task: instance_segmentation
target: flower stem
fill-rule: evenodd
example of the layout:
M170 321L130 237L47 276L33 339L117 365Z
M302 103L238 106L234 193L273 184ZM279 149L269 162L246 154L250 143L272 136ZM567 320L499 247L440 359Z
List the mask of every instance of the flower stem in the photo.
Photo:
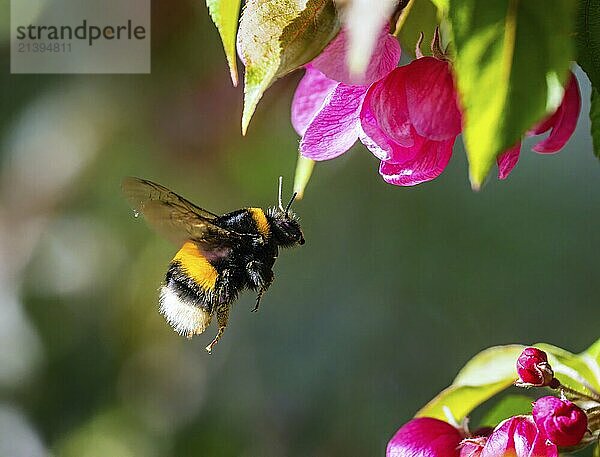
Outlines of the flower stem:
M569 387L568 387L561 383L557 388L558 389L562 391L560 392L565 392L575 396L587 399L596 403L600 403L600 396L594 393L588 394L581 392L578 391Z

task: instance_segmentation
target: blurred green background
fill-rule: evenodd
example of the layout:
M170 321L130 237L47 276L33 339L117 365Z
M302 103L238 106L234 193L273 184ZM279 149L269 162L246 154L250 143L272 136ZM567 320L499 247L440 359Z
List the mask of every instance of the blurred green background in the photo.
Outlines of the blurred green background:
M0 128L0 456L99 456L320 457L381 456L392 433L449 382L469 357L489 345L546 341L579 352L599 336L600 198L598 161L592 156L588 118L589 82L578 72L584 103L577 132L561 154L542 157L524 148L521 161L506 183L492 178L482 192L473 194L468 185L466 160L460 143L446 172L434 182L414 188L395 188L379 179L376 160L360 145L338 160L318 165L304 200L296 204L308 244L282 254L276 266L276 279L257 314L250 313L255 297L245 293L236 304L226 334L211 356L203 350L217 329L188 341L174 333L157 312L157 289L176 249L133 216L118 189L123 176L134 175L156 180L212 211L225 212L242 206L275 204L277 176L284 175L287 192L291 188L298 139L289 122L290 101L300 73L275 84L266 94L244 139L240 134L242 88L231 87L221 45L202 2L153 0L152 74L124 76L9 75L8 1L3 0L0 45L2 101Z

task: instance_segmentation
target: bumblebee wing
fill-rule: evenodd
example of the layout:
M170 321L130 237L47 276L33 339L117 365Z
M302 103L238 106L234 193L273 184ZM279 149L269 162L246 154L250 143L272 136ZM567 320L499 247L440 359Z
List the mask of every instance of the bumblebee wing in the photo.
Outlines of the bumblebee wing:
M217 215L197 206L163 186L147 180L133 177L126 177L122 183L122 191L136 213L143 214L148 223L163 236L176 244L181 245L187 240L193 240L207 246L217 246L228 245L239 239L240 235L215 224Z

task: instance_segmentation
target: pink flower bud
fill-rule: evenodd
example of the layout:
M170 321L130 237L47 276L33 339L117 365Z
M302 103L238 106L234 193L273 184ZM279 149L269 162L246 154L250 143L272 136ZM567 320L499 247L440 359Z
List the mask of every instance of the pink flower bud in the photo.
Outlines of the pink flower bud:
M458 447L463 437L462 433L457 429L451 425L443 421L432 418L417 418L410 421L400 428L388 443L386 457L459 457L459 451Z
M554 373L548 362L547 356L545 352L533 347L528 347L523 350L517 361L517 371L522 383L533 386L551 386L554 378Z
M587 429L588 420L585 412L572 402L551 396L547 396L539 399L534 403L533 412L533 416L538 428L546 434L549 440L558 446L573 446L580 443Z

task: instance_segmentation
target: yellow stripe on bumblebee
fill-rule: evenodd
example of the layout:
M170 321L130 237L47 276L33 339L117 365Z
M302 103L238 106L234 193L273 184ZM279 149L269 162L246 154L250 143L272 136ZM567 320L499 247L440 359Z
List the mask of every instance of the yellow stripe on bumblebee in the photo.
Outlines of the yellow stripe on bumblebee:
M264 210L260 208L248 208L248 210L252 216L252 217L256 224L257 229L261 235L265 237L269 237L271 229L269 223L265 214Z
M214 266L205 258L196 243L191 241L187 241L173 258L173 262L179 262L184 272L196 282L202 288L210 290L214 289L218 277L218 273Z

